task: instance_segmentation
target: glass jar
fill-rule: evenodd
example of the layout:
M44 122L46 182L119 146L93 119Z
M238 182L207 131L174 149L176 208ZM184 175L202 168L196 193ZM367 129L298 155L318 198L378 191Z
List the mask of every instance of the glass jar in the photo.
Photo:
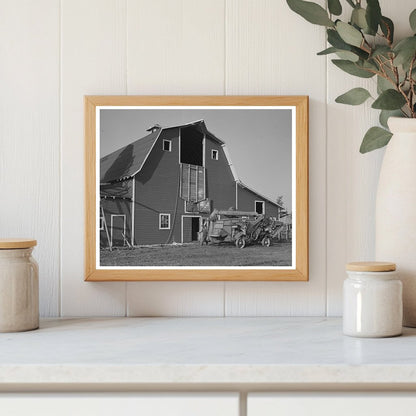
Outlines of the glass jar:
M32 330L39 327L39 300L38 265L31 255L33 248L36 244L36 240L9 239L7 240L0 240L0 332L14 332Z
M344 281L343 292L343 331L345 335L360 337L388 337L400 335L402 331L403 308L402 303L402 283L398 278L395 264L382 262L360 262L347 264L347 270L348 278Z

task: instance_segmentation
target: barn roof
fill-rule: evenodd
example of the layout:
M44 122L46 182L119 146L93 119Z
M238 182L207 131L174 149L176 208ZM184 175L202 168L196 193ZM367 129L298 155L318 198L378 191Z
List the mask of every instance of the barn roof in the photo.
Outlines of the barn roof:
M164 127L157 124L146 130L151 132L146 136L137 140L126 146L108 155L101 158L100 163L100 183L108 183L123 180L132 177L140 171L146 161L147 157L162 131L174 128L196 126L199 128L213 140L217 142L221 145L225 143L207 130L204 120L197 120L192 122L184 124Z
M256 195L262 199L266 200L270 203L282 209L284 209L284 207L271 199L259 193L239 180L237 180L238 187L239 186L245 189Z

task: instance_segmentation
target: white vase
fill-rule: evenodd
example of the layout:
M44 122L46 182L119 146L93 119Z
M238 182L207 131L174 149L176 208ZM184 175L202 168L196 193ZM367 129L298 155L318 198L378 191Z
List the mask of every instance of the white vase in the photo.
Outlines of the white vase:
M388 122L389 127L393 135L386 149L381 169L376 202L376 260L396 262L398 269L399 277L403 283L404 326L416 327L416 119L391 117Z

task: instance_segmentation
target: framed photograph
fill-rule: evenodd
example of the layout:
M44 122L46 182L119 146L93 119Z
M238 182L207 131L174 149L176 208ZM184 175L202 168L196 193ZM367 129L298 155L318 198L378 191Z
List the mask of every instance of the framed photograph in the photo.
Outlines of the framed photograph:
M85 96L86 190L86 281L177 280L231 280L252 281L265 280L308 281L308 96Z

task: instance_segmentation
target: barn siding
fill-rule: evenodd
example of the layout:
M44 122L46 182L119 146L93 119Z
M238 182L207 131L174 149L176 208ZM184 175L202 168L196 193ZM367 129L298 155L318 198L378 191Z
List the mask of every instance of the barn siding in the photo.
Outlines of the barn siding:
M185 211L185 204L179 195L180 177L179 128L170 128L162 131L148 157L142 170L135 178L135 230L134 241L136 245L149 244L159 244L177 242L186 242L190 240L190 230L187 229L185 220L184 236L182 238L182 216L192 214ZM223 147L207 135L205 141L206 195L211 202L211 209L227 210L232 207L236 209L236 184ZM265 216L278 216L278 207L249 190L239 187L238 209L243 210L254 211L254 200L265 200ZM159 213L171 214L171 228L167 230L159 230ZM172 141L171 152L164 151L162 146L164 138ZM218 150L218 160L211 159L211 150ZM201 215L204 219L208 215Z
M235 207L235 182L222 146L207 136L205 145L206 153L205 158L206 174L207 196L212 202L211 209L226 210L231 207ZM211 150L213 149L218 150L218 160L211 159Z
M183 201L178 201L179 183L179 128L165 129L161 133L149 155L142 170L136 177L135 186L135 244L157 244L170 242L175 241L180 241L180 212L183 212ZM159 230L159 213L171 214L171 230ZM168 139L172 141L171 152L163 151L162 145L164 139ZM174 234L171 233L172 227L175 223ZM177 206L177 214L175 219L175 208Z
M130 243L131 239L131 201L127 200L117 199L108 199L100 201L104 210L105 218L110 236L111 239L111 215L126 215L126 237ZM104 230L100 232L100 244L104 247L108 247L107 235ZM117 243L116 245L121 245Z
M244 211L255 211L255 201L265 201L265 217L278 217L278 207L254 192L242 187L242 186L238 185L238 209Z
M187 215L184 202L179 196L179 128L163 130L151 152L142 171L136 176L135 203L135 244L155 244L177 242L182 242L182 216ZM235 183L224 152L221 145L207 137L205 144L205 158L207 197L212 201L211 209L227 209L235 206ZM159 213L166 213L171 215L171 230L159 230ZM162 150L163 139L172 140L171 152L166 152ZM218 150L218 160L211 159L211 149Z

